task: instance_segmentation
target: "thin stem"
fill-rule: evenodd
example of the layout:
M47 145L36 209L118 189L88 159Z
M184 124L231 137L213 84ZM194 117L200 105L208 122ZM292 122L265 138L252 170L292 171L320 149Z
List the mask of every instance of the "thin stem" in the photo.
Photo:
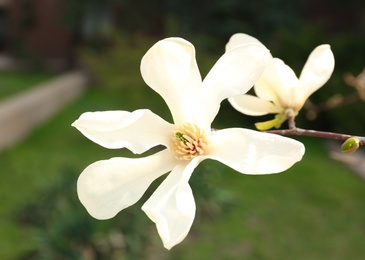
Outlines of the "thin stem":
M288 121L289 129L296 129L295 118L296 117L292 116L288 118Z
M344 141L352 137L359 139L361 145L365 145L365 137L362 137L345 134L329 132L312 130L303 129L294 127L294 128L279 130L270 130L265 132L270 133L287 136L305 136L321 138L339 140Z
M339 95L339 94L335 95L327 101L323 103L315 105L312 103L310 103L310 101L306 102L305 106L306 110L313 113L318 114L327 110L329 110L335 108L340 107L351 104L357 101L361 100L361 99L358 93L353 93L346 96Z

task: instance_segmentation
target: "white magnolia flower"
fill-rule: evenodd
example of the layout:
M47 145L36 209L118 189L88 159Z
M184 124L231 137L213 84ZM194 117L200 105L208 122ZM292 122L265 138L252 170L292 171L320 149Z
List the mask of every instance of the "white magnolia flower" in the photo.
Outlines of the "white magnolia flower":
M220 102L230 96L246 93L261 74L269 56L268 50L261 45L251 44L237 47L222 56L202 82L195 58L194 46L181 38L169 38L158 42L146 53L141 62L141 72L144 80L150 87L163 97L172 113L174 123L171 124L149 110L143 109L132 112L122 111L88 112L83 114L72 124L84 135L98 144L107 148L127 148L133 152L140 154L155 146L161 145L167 148L145 158L114 158L98 161L88 166L79 176L77 188L79 198L90 214L97 219L110 219L123 209L137 202L152 182L165 173L171 172L149 199L145 203L142 208L151 220L155 222L164 246L169 249L183 240L191 228L195 214L195 204L193 194L188 182L195 167L202 161L208 158L219 161L242 173L253 174L277 173L286 170L302 158L305 146L294 140L276 135L244 129L236 128L213 131L210 126L219 109Z
M334 56L328 44L324 44L315 48L310 55L298 79L292 69L281 60L277 58L273 58L258 81L255 84L254 89L257 96L247 95L242 95L228 98L233 107L240 112L248 115L257 116L265 115L270 113L277 114L274 120L256 124L257 128L261 130L266 130L273 127L280 127L282 123L290 117L296 117L309 96L325 84L330 77L334 69ZM240 33L232 36L225 49L228 51L242 44L253 43L260 43L258 40L245 34Z

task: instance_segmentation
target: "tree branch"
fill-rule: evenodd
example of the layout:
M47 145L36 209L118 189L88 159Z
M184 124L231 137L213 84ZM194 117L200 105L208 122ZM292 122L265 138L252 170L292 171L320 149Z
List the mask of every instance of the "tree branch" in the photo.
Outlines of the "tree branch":
M294 127L294 128L279 130L270 130L265 132L270 133L287 136L305 136L321 138L337 140L344 141L352 137L356 138L360 141L359 144L364 145L365 143L365 137L362 137L345 134L329 132L312 130L303 129Z

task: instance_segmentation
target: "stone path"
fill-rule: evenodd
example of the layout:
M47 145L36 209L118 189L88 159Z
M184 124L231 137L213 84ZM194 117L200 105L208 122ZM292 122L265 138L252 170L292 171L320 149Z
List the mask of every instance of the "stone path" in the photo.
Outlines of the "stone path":
M45 82L28 90L4 100L0 102L0 151L17 143L29 133L32 129L46 120L56 113L61 108L81 95L88 82L87 76L81 71L73 71L60 76L50 81Z

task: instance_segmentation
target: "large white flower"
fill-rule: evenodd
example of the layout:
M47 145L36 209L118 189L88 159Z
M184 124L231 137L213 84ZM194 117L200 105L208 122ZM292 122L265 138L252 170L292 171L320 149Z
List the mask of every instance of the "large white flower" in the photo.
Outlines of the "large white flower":
M96 162L88 166L79 176L77 188L79 198L90 214L97 219L108 219L113 217L119 212L139 200L148 187L154 180L167 172L171 172L149 199L145 203L142 208L151 220L155 222L164 246L169 249L183 240L189 231L195 216L195 201L188 181L195 167L202 161L209 158L219 161L242 173L253 174L275 173L286 170L303 157L305 147L297 141L276 135L236 128L213 131L210 126L218 111L221 101L229 96L241 94L248 91L263 71L269 56L268 50L259 44L250 44L238 47L225 53L214 66L203 82L196 63L194 46L182 38L168 38L158 42L146 53L141 62L141 71L143 78L148 85L163 97L172 113L174 124L167 122L149 110L143 109L132 112L120 111L90 112L84 113L72 124L82 133L91 140L107 148L127 148L133 152L140 154L157 145L161 145L167 148L145 158L113 158Z
M273 58L258 81L255 84L254 89L257 96L247 95L242 95L229 98L230 102L235 109L247 115L258 116L272 113L277 115L274 120L255 124L261 130L266 130L273 127L280 127L282 123L290 117L296 117L309 96L325 84L330 77L334 69L334 56L328 44L324 44L315 48L310 55L298 79L293 70L278 58ZM226 52L242 44L255 43L261 43L256 39L243 33L239 33L232 36L226 46Z

